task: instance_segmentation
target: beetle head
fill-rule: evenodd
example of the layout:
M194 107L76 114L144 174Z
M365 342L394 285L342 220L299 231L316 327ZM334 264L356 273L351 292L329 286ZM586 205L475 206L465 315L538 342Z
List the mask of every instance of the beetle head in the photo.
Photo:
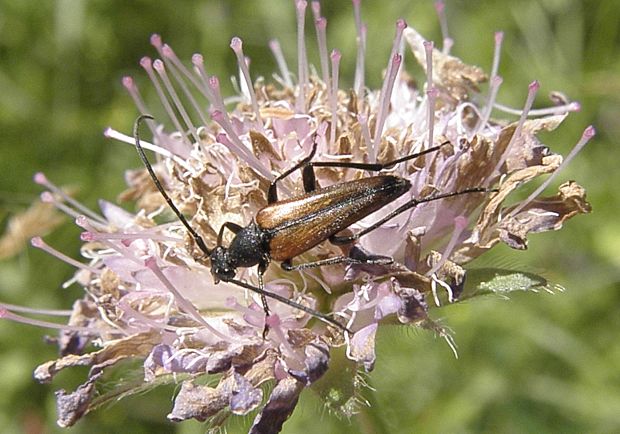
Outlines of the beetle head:
M220 281L228 281L236 276L236 267L231 258L227 249L221 246L217 246L212 252L210 256L211 264L211 271L216 285Z

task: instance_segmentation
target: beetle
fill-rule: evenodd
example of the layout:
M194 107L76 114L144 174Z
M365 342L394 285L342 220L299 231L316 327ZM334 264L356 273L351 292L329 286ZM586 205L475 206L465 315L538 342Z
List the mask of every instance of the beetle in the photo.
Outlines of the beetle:
M335 167L350 168L377 172L395 165L438 150L446 143L384 163L326 162L312 162L317 146L316 140L309 155L271 181L267 194L268 204L257 212L253 221L244 227L232 222L223 223L218 234L216 247L211 250L178 209L161 184L141 146L138 132L141 121L154 118L149 115L141 115L135 120L134 129L135 146L156 187L195 241L200 250L210 259L212 276L216 284L221 281L231 283L260 294L266 317L270 315L266 297L272 298L309 314L323 321L348 332L345 326L324 314L264 289L263 275L271 261L279 261L284 270L293 271L338 264L375 264L386 265L393 262L392 257L372 255L354 247L350 254L294 265L292 259L327 240L334 244L349 244L405 211L422 203L464 194L494 191L484 188L472 188L450 193L442 193L419 199L413 198L370 226L350 235L337 235L343 230L402 196L411 189L411 183L406 179L398 176L384 174L336 184L321 188L317 186L314 171L314 167ZM279 201L277 187L278 182L300 169L305 193ZM236 279L237 269L258 266L258 287ZM235 235L227 248L223 244L223 239L226 229ZM268 332L265 327L263 337Z

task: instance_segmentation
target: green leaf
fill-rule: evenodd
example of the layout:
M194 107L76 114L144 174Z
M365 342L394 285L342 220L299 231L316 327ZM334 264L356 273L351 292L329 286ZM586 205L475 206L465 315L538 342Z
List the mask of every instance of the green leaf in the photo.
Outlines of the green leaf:
M528 291L537 292L541 290L551 293L564 290L558 285L550 284L548 280L541 276L534 273L496 268L480 268L478 269L471 269L467 271L465 286L459 300L464 300L483 295L492 294L507 294L514 291Z

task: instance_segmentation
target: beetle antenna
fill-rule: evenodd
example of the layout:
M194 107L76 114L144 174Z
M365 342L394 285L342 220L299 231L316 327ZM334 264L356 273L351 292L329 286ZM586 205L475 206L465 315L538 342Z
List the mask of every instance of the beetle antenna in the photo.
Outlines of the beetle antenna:
M419 152L407 155L384 164L385 168L389 168L395 165L427 154L439 151L443 146L450 144L450 141L445 141L439 145L429 148Z
M141 114L136 120L134 124L133 133L136 148L141 159L156 187L166 201L171 210L172 210L191 235L200 249L207 255L211 255L211 250L206 245L201 236L195 231L186 218L179 210L174 203L163 187L160 181L154 171L141 145L139 135L139 128L142 122L147 119L154 120L153 116L146 114Z

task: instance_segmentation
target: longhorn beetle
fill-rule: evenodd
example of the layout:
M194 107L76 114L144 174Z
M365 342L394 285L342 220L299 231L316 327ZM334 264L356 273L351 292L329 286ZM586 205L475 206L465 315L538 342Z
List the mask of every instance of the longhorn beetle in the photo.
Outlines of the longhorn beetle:
M360 249L353 249L348 256L338 256L308 263L293 265L292 259L326 240L334 244L349 244L405 211L423 203L469 193L497 191L483 188L472 188L450 193L435 194L421 199L411 199L375 223L351 235L342 236L336 235L363 218L392 202L410 190L411 184L407 179L392 175L379 175L317 188L313 167L333 167L350 168L377 172L395 165L438 150L443 144L384 163L324 162L312 162L317 146L316 140L309 155L271 181L267 194L268 205L258 211L254 219L244 228L230 221L223 224L218 234L216 248L210 249L173 202L161 184L145 154L139 139L139 126L144 119L155 119L149 115L141 115L136 119L133 132L137 151L157 188L169 206L189 232L201 251L210 258L212 275L216 284L222 281L231 283L260 294L266 317L270 315L266 297L272 298L309 314L344 331L349 331L346 327L324 314L264 289L263 276L271 260L281 261L281 267L287 271L301 270L336 264L388 264L394 261L390 257L367 254ZM277 183L297 170L301 170L305 194L278 201ZM258 266L258 287L235 278L237 268ZM228 247L222 245L224 232L227 228L235 235ZM268 332L265 326L263 337Z

